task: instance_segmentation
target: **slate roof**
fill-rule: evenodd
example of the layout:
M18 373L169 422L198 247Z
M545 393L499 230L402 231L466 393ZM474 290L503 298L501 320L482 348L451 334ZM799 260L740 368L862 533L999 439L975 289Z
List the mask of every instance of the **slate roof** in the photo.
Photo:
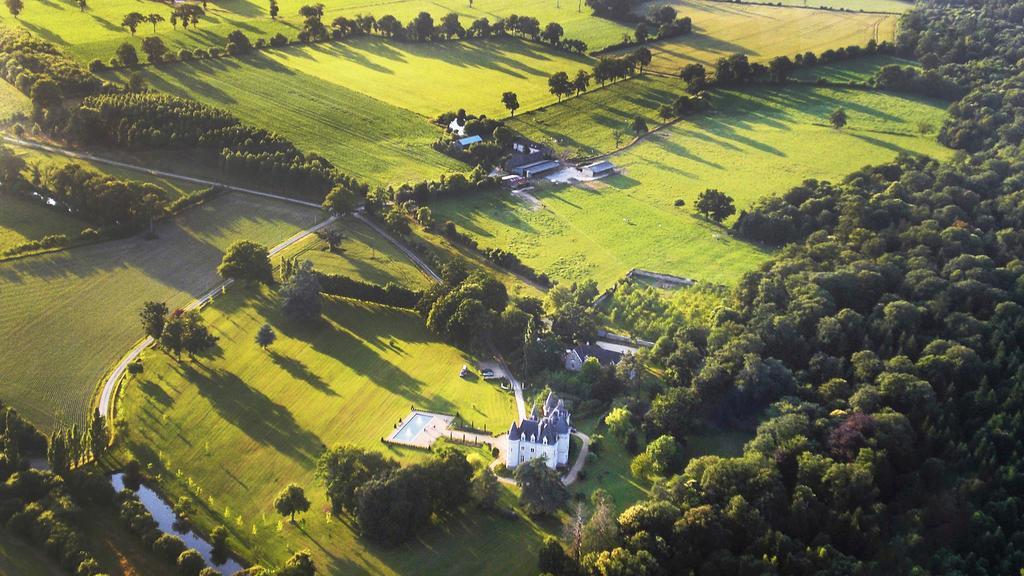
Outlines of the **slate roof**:
M595 357L601 365L611 365L616 364L623 358L621 353L608 350L592 344L584 344L576 347L574 350L583 362L589 357Z
M543 443L546 438L548 444L556 444L558 435L568 434L570 430L570 415L561 400L551 392L546 401L544 407L544 418L537 419L535 408L528 418L517 424L513 422L509 430L509 440L517 441L521 439Z

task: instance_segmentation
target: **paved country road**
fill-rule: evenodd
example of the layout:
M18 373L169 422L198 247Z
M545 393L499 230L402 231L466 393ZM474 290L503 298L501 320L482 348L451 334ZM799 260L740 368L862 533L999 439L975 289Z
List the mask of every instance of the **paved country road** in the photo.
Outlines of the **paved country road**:
M101 413L109 418L113 418L113 398L119 382L127 369L128 365L135 361L143 351L154 343L154 338L146 337L135 346L122 358L104 381L97 407ZM269 250L270 255L274 256L308 236L333 223L338 217L332 216L324 221L312 227L297 233ZM194 300L183 308L187 311L200 308L233 283L229 278Z

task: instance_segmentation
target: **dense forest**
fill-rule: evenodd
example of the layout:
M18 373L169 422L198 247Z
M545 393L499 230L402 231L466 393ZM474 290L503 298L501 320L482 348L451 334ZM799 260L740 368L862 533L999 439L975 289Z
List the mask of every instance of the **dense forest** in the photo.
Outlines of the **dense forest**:
M1020 349L1024 336L1024 185L1022 59L1024 55L1024 2L980 1L920 5L902 22L897 50L927 63L930 69L950 70L967 93L952 107L939 139L963 152L947 163L908 157L858 171L837 184L809 181L782 196L762 201L741 217L735 228L741 236L784 247L768 265L745 276L728 303L707 324L676 324L656 343L651 360L665 369L669 386L648 405L634 398L623 403L648 434L670 432L681 443L695 427L761 418L756 436L738 459L707 456L692 459L682 473L658 483L651 498L623 511L610 540L541 551L541 571L562 574L1016 574L1024 563L1021 466L1024 455L1024 374Z

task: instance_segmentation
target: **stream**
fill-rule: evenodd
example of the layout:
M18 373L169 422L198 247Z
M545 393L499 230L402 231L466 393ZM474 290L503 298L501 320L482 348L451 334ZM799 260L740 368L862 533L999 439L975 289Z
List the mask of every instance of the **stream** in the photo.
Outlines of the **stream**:
M212 546L204 539L192 531L182 532L174 528L176 517L171 507L161 496L143 484L136 493L140 501L151 514L162 532L175 535L180 538L188 548L192 548L199 552L208 565L216 569L226 576L231 575L244 569L239 563L230 557L225 563L218 565L214 564L211 557ZM111 476L111 484L119 492L124 489L123 473L117 473Z

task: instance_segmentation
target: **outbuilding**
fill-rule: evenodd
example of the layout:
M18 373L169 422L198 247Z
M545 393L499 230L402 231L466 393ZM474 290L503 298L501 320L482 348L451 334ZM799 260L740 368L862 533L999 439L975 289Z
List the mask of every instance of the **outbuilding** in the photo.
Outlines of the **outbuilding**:
M466 137L456 140L456 146L458 149L463 150L474 144L479 143L483 141L482 137L477 135Z
M606 161L599 161L582 167L581 171L585 177L594 178L600 178L614 173L615 169L614 165L610 162Z

